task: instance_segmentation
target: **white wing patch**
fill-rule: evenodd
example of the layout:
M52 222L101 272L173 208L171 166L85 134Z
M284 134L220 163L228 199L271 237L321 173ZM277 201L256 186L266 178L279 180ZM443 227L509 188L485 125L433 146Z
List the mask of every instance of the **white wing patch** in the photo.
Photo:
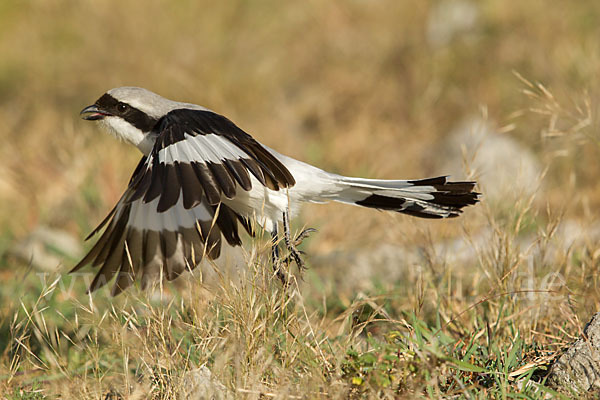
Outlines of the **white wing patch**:
M183 205L183 196L180 196L176 204L165 212L161 213L156 213L159 197L148 203L143 203L142 199L137 200L131 204L131 209L127 225L139 230L168 231L178 231L183 228L191 228L195 226L197 220L204 221L211 221L213 217L206 203L202 203L194 208L189 209L185 209Z
M186 133L183 140L167 146L159 150L158 155L159 162L164 163L171 163L176 161L189 163L194 162L206 162L219 163L225 159L229 159L236 160L242 158L248 158L248 154L243 151L224 137L215 134L199 135L193 136Z

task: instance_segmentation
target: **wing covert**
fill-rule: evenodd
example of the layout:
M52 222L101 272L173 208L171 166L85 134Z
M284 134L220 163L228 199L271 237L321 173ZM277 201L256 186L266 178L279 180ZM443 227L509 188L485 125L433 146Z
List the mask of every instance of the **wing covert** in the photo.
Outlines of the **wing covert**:
M158 212L164 212L175 204L182 195L184 208L193 208L205 198L211 206L218 204L223 197L230 199L235 197L237 190L249 191L252 187L250 175L252 175L263 185L273 190L290 187L296 184L293 176L281 162L259 143L225 117L206 110L179 109L170 112L157 123L154 133L158 136L148 163L148 168L152 170L149 178L140 179L141 189L137 190L133 200L137 200L143 193L145 202L150 202L159 196Z

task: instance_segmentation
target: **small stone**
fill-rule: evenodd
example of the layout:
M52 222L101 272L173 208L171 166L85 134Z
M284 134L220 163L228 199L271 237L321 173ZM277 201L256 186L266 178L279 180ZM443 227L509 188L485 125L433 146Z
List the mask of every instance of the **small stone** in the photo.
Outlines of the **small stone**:
M183 379L182 387L179 393L179 398L187 400L226 400L233 399L232 393L220 382L214 377L209 369L205 366L200 366L202 367L190 371L186 373Z
M11 254L25 262L32 265L36 270L50 272L57 270L60 265L64 262L65 258L68 260L74 260L80 257L82 253L82 247L80 241L67 232L42 226L40 226L24 239L18 243L10 250Z
M435 47L441 47L447 45L456 37L462 34L473 32L477 26L480 13L477 2L462 0L444 0L433 6L429 15L427 23L427 37L429 44Z

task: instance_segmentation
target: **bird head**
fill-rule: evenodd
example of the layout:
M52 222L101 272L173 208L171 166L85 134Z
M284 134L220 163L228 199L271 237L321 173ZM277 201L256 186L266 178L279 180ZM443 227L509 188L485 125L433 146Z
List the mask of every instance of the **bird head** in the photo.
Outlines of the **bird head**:
M145 154L149 154L156 139L156 135L152 134L153 129L159 120L170 111L177 108L181 104L164 98L146 89L135 87L121 87L110 90L104 94L93 104L84 108L80 114L84 120L98 121L112 134L116 137L132 144Z

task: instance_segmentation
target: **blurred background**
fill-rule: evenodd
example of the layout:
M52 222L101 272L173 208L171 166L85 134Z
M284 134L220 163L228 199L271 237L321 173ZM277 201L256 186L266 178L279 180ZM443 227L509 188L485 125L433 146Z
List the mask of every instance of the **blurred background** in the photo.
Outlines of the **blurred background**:
M78 116L78 112L110 88L127 85L142 86L172 99L200 104L227 116L260 141L284 153L336 173L376 178L419 178L449 174L455 179L478 179L484 204L468 209L462 218L450 222L426 221L340 205L308 206L299 221L320 230L309 245L311 255L324 256L359 248L372 249L382 243L409 244L414 237L432 236L434 241L456 235L468 226L475 231L490 224L490 216L510 215L517 201L533 204L536 210L567 215L573 232L598 221L593 211L600 207L598 110L600 3L559 1L549 7L545 1L429 1L259 2L147 1L144 5L111 1L62 1L28 2L5 0L0 5L0 233L0 267L6 282L27 265L49 270L70 268L80 255L82 238L95 226L119 198L140 155L136 149L119 142Z
M468 162L482 139L468 140L471 121L483 119L492 140L510 140L520 152L498 161L498 169L519 166L523 153L539 170L550 169L543 183L548 192L541 201L571 202L573 190L584 196L590 209L598 205L598 148L581 142L583 131L597 133L597 119L573 132L568 130L597 110L599 6L595 1L557 2L550 8L542 1L403 1L287 2L270 1L188 2L147 1L144 6L107 1L61 1L27 2L4 0L0 6L0 138L0 218L2 250L40 225L64 229L78 237L99 219L118 198L140 154L78 118L78 111L110 88L125 85L143 86L172 99L199 103L225 115L266 144L295 157L341 174L390 178L415 178L452 173L455 180L483 174L486 190L497 190L485 175L499 171L463 168L462 152ZM339 240L377 240L377 213L335 206L310 208L309 223L319 225L328 216L318 240L337 247ZM521 92L529 88L515 76L515 72L534 83L541 82L568 109L553 122L538 103ZM552 129L574 135L558 138L542 135ZM351 219L356 230L339 230L338 226ZM586 109L585 99L591 100L592 111Z
M141 154L133 147L120 143L77 114L111 87L142 86L170 99L200 104L228 117L261 142L281 152L336 173L363 177L409 179L451 174L454 180L478 179L484 200L453 221L428 221L335 204L307 206L295 223L297 229L305 225L320 229L306 245L309 257L308 283L322 282L313 295L337 292L342 299L383 284L400 293L399 302L419 297L412 290L429 277L446 274L434 265L452 265L457 276L469 275L463 287L447 289L457 296L476 294L478 284L489 289L516 266L501 257L508 248L525 249L556 234L564 257L546 266L561 272L569 290L579 290L577 313L589 314L597 303L594 272L598 266L600 187L599 81L600 59L600 1L555 1L457 0L419 1L378 0L318 1L184 1L148 0L144 2L55 0L37 1L1 0L0 9L0 276L4 321L10 320L19 296L11 287L27 288L30 271L68 271L89 245L82 240L118 200ZM569 286L573 245L579 248L577 262L586 259L586 268L576 269L578 279ZM490 267L497 276L485 269L479 251L493 244ZM498 231L510 232L505 243Z

